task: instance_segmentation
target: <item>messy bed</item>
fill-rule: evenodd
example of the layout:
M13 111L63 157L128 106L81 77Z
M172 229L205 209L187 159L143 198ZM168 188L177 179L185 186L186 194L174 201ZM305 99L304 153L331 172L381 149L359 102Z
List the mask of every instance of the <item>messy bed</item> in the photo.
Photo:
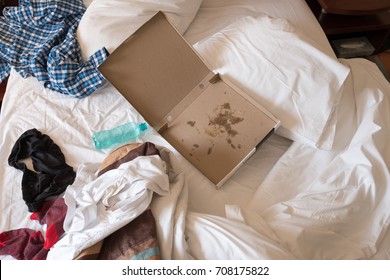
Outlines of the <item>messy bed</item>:
M95 1L20 1L19 7L8 7L1 19L1 80L10 75L1 110L0 163L0 259L388 259L390 255L390 100L390 85L376 65L365 59L337 59L317 21L304 0L176 0L154 1L96 0ZM145 119L97 69L118 46L160 10L213 71L225 77L280 120L280 125L222 186L218 188L151 126L135 140L112 149L96 150L90 137L96 132L108 130L125 123L144 123Z

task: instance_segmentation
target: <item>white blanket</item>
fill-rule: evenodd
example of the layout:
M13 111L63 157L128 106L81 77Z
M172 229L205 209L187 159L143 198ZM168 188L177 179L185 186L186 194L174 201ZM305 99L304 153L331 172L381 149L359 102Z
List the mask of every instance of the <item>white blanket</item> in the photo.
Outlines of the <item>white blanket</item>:
M341 62L352 70L343 92L343 96L335 116L336 135L340 149L331 151L322 151L295 141L273 168L261 185L248 205L238 210L231 206L227 214L230 219L241 221L243 227L248 225L258 232L258 236L253 239L251 231L237 231L238 225L228 220L224 223L211 221L216 219L202 214L190 215L187 227L189 244L209 244L200 251L195 246L191 247L198 258L223 258L230 253L220 255L221 246L207 242L210 237L221 240L227 236L229 241L234 240L235 255L250 258L254 256L252 249L257 246L259 237L264 244L264 250L258 250L256 257L273 258L324 259L371 259L379 252L385 257L389 244L380 244L390 224L390 140L390 85L372 62L362 59L341 60ZM266 250L277 244L278 250ZM237 213L232 216L232 208ZM221 234L227 231L234 234ZM198 224L204 225L199 229Z

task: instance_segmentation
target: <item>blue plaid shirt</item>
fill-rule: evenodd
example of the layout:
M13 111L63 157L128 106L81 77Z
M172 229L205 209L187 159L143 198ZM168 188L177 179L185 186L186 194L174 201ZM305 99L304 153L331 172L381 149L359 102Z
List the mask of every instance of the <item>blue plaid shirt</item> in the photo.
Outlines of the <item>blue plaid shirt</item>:
M45 87L58 92L80 98L87 96L94 92L105 80L97 68L108 56L107 51L103 48L90 57L87 62L82 61L80 50L76 35L76 29L81 18L86 9L81 0L19 0L19 7L9 7L4 10L4 17L0 17L0 82L8 76L12 67L23 77L33 76L43 83Z

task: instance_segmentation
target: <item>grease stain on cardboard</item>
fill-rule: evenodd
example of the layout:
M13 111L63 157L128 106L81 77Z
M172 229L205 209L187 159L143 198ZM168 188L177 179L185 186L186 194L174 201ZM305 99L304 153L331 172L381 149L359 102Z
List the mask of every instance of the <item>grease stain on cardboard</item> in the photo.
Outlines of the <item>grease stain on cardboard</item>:
M205 133L214 138L217 137L224 137L231 148L236 149L241 149L241 144L234 143L233 138L240 133L234 129L234 126L244 121L244 118L237 116L237 112L232 109L230 103L227 102L220 105L215 108L213 114L209 116L209 122L207 126L204 130ZM207 155L211 154L215 145L214 141L210 140L210 145L207 150ZM200 133L199 128L197 128L195 121L187 121L187 124L195 129ZM193 156L194 152L199 148L200 145L194 144L191 150L190 156Z

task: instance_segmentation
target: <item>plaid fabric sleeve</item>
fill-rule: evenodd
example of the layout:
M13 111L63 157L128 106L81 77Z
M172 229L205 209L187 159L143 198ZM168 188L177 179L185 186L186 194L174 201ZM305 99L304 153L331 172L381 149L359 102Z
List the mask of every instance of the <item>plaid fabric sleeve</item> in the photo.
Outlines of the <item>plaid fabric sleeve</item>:
M12 36L10 32L9 26L5 23L4 17L0 17L0 82L2 82L5 78L9 76L10 71L10 67L7 59L6 54L8 51L9 46L11 46L13 41L12 40Z
M11 66L23 77L35 76L45 87L63 94L80 98L88 96L106 81L97 68L108 55L107 51L103 48L90 57L86 62L82 61L80 50L76 35L77 26L85 10L85 6L81 0L70 0L66 1L56 0L33 0L29 1L21 0L18 7L9 7L4 10L0 28L0 78L4 79L9 73Z
M9 76L10 70L9 66L8 65L4 60L3 62L0 58L0 83L7 77Z
M45 82L45 87L58 92L80 98L88 96L101 86L105 79L101 73L96 68L108 57L108 53L105 48L103 48L93 54L86 62L82 62L80 50L79 50L75 32L70 31L67 35L63 43L53 48L49 53L47 65L47 72L37 69L37 73L41 76L37 78Z

